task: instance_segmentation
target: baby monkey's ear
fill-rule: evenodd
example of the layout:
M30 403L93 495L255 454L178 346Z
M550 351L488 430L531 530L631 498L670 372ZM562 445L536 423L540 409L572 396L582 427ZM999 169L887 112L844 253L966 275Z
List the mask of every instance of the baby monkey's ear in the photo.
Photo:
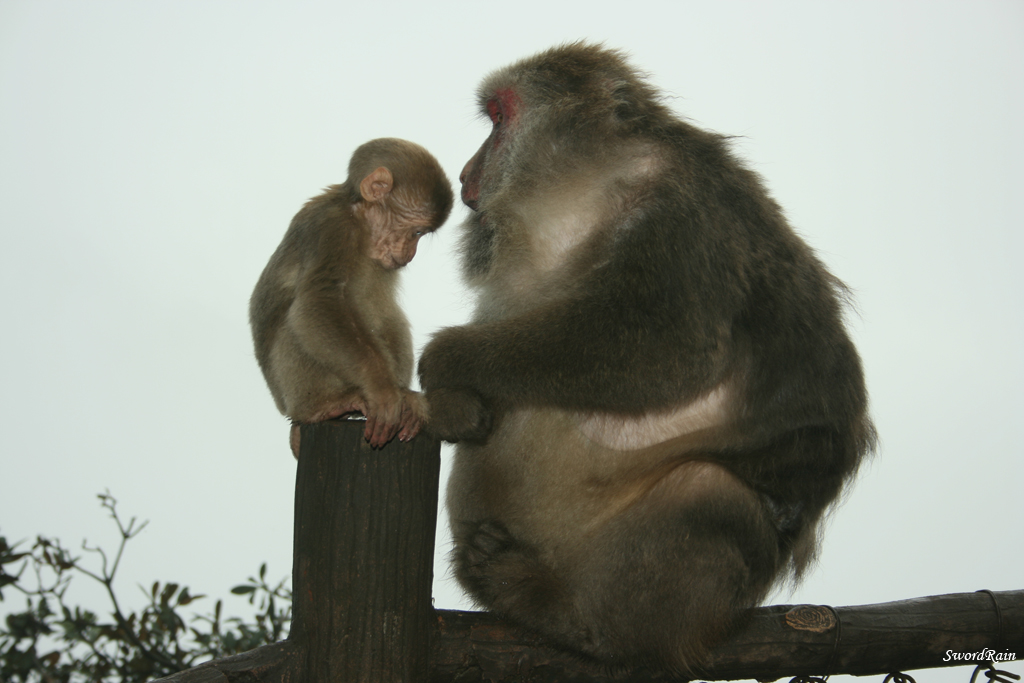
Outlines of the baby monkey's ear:
M377 168L360 181L360 193L364 200L374 202L381 200L391 192L393 185L393 178L389 169L382 166Z

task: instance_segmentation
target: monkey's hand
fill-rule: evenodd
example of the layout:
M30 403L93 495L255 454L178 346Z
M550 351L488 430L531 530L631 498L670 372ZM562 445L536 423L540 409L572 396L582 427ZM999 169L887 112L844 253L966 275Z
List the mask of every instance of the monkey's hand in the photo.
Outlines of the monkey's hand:
M437 331L424 349L418 363L418 372L422 389L429 394L439 389L457 387L471 389L477 389L481 366L487 366L486 359L482 357L484 350L479 342L485 341L472 335L473 326L468 326L450 327Z
M366 418L366 427L363 435L372 448L378 449L383 447L398 433L401 426L405 403L401 388L389 388L385 390L380 390L367 394L364 401L364 406L361 410Z
M422 394L409 390L403 390L403 402L398 435L399 440L405 442L410 440L418 434L428 419L427 403Z
M435 436L449 442L484 442L491 431L493 419L492 410L480 393L474 390L479 349L472 340L466 339L466 327L456 327L442 330L436 334L424 350L418 365L420 380L430 408L430 418L426 426L427 430Z
M427 430L438 438L453 443L461 441L483 443L491 431L493 418L492 413L480 396L470 390L442 388L427 392L426 397L430 411L430 416L426 426Z

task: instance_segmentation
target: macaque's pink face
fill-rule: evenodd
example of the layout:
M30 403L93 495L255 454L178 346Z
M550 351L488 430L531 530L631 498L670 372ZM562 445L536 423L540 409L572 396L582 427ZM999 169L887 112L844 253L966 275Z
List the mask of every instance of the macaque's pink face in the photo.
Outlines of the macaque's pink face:
M487 101L485 107L487 115L492 124L491 133L474 156L466 164L460 175L460 181L462 185L461 198L470 209L477 211L479 204L481 179L485 168L491 159L499 154L507 129L515 124L516 117L521 101L515 91L508 89L496 92L494 96Z

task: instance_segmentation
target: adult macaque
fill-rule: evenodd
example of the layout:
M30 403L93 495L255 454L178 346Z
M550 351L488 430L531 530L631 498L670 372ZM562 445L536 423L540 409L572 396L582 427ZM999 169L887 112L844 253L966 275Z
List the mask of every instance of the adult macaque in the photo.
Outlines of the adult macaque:
M250 318L257 359L279 410L292 420L291 446L298 458L299 424L329 420L357 410L367 417L365 437L373 447L382 447L397 434L400 440L409 440L420 430L428 411L421 395L409 389L414 361L409 323L395 300L398 269L412 261L420 238L443 225L454 201L450 183L436 159L420 146L400 139L386 138L371 141L357 148L349 164L348 179L309 201L298 213L258 281L250 302Z
M428 429L459 444L448 490L456 576L477 602L572 648L611 662L654 662L681 672L694 671L711 645L728 633L741 611L760 602L775 583L800 574L814 555L820 520L854 475L874 441L860 361L842 323L843 287L794 233L756 175L736 161L722 137L682 122L619 53L585 43L550 50L492 74L479 89L480 106L492 123L491 134L462 172L462 199L472 210L463 238L464 273L480 297L472 323L440 331L426 348L418 370L432 412Z

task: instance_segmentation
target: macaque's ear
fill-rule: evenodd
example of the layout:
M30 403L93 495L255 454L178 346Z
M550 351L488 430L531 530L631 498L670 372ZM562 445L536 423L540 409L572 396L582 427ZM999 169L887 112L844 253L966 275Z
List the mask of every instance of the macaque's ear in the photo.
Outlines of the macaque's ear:
M391 172L387 168L382 166L377 168L364 178L360 183L360 192L365 201L375 202L380 200L389 194L393 186L393 178Z

